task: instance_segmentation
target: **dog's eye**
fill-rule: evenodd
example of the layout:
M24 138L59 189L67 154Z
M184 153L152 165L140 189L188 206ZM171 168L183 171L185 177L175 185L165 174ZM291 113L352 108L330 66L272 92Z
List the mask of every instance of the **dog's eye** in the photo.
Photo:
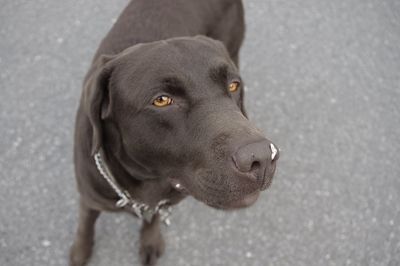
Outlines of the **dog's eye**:
M169 97L165 95L163 95L158 97L153 101L153 105L157 106L158 107L162 107L172 104L173 101L172 98Z
M230 83L229 87L229 91L232 92L234 92L238 90L240 83L235 81L235 82Z

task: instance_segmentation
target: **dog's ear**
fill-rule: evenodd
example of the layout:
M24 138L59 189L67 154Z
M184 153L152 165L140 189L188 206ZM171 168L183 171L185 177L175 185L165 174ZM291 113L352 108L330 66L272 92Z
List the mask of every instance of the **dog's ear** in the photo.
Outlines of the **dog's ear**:
M237 60L238 59L232 59L230 55L223 42L201 35L196 35L194 38L213 47L218 50L223 54L225 54L227 60L230 60L238 69ZM244 90L244 86L243 84L243 89L241 90L240 95L239 106L242 113L246 118L248 118L246 110L244 104L244 96L245 92Z
M83 92L83 105L84 111L88 117L92 127L92 141L91 152L93 156L100 148L102 144L103 133L102 128L102 120L109 116L111 109L111 105L109 89L109 82L112 72L112 67L110 61L115 57L106 55L101 55L93 64L85 80Z
M244 99L245 91L245 87L243 84L243 87L240 91L240 93L239 106L242 113L246 118L248 118L246 109L245 108Z

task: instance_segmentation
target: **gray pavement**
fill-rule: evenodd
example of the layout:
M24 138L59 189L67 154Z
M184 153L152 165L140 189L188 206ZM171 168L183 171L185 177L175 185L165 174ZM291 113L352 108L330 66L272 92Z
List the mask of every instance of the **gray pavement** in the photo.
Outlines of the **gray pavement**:
M213 210L190 198L175 209L172 226L164 230L168 246L160 265L170 266L185 265L250 265L304 266L315 265L400 265L400 0L306 0L302 1L250 0L245 2L247 19L247 36L241 55L241 70L247 85L247 108L251 117L282 150L277 174L272 186L252 208L229 213ZM77 201L72 162L72 137L74 117L81 89L81 82L96 48L127 1L87 0L83 1L25 0L3 1L0 12L0 265L66 265L68 249L71 243L77 220ZM97 225L96 247L91 265L138 265L137 255L139 222L126 215L103 214Z

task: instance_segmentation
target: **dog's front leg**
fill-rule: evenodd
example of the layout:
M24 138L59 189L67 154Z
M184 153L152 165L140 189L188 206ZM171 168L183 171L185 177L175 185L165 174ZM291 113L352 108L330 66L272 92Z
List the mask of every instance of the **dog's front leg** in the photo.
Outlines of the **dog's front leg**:
M160 222L160 215L156 214L150 223L144 220L143 219L143 223L140 234L140 248L139 252L142 263L143 266L149 266L156 265L157 260L163 253L165 248L165 244L161 233Z
M71 248L70 253L70 266L81 266L86 265L90 257L92 252L92 248L94 241L95 223L100 213L99 211L90 208L85 205L81 199L80 203L79 216L79 223L74 242Z

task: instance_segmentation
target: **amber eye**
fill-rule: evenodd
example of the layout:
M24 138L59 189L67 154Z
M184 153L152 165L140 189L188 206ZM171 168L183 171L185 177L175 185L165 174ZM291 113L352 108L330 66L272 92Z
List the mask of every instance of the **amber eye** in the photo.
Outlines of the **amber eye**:
M229 91L232 92L234 92L238 90L240 84L238 83L240 82L234 82L230 83L229 87Z
M158 97L153 101L153 105L157 106L158 107L162 107L172 104L173 101L172 98L171 98L167 96L163 95Z

